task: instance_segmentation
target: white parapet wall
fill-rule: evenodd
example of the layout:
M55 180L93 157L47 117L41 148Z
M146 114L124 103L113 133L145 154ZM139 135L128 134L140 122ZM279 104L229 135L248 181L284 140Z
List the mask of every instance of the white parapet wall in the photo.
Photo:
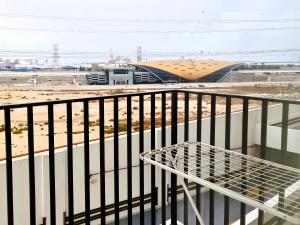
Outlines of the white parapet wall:
M281 113L282 109L281 105L276 105L271 111L271 113L269 109L268 117L267 134L267 139L266 146L271 148L280 150L281 148L281 141L282 127L278 126L272 126L271 124L279 122L281 122L281 118L282 114ZM300 134L300 130L298 130L290 128L291 129L288 129L287 147L287 151L295 153L300 154L299 144ZM289 108L289 119L300 117L300 105L290 105ZM260 145L261 141L260 131L261 129L261 125L260 123L256 123L255 132L255 140L254 144L259 145Z
M266 146L275 149L280 150L281 148L281 127L268 125L267 128L267 142ZM300 130L292 129L288 129L287 151L295 153L300 154L299 142L300 136ZM259 145L260 143L260 136L256 134L255 143ZM260 131L261 126L260 124L257 124L256 129Z
M14 210L15 220L15 224L30 225L29 218L29 190L28 161L27 157L21 157L13 160ZM50 221L49 174L49 157L47 153L43 153L35 155L36 197L36 205L37 221L40 225L43 217L47 217L47 225ZM63 225L63 213L67 211L67 165L66 148L56 150L55 159L56 204L56 209L57 225ZM74 207L75 213L84 212L84 144L74 145L73 155L74 175ZM91 209L100 207L99 151L100 153L99 141L90 142L90 179ZM114 143L112 138L106 138L105 143L106 183L106 204L114 203L114 156L113 151ZM126 143L127 139L126 135L119 136L119 155L120 201L127 199L127 154ZM139 188L139 134L135 132L132 136L132 163L133 197L137 197L140 195ZM248 145L250 146L259 143L256 137L260 136L260 129L257 128L261 119L261 108L249 110ZM0 225L7 225L6 194L6 165L4 160L0 164L0 192L2 196L0 199ZM231 149L237 149L241 148L242 133L242 112L232 113L231 124ZM220 147L224 147L225 139L225 120L224 115L216 117L216 145ZM274 105L269 107L268 117L269 121L276 122L280 121L281 105ZM202 141L209 144L210 128L210 118L206 118L202 120ZM145 164L144 187L146 195L151 192L150 166ZM158 208L161 204L161 170L156 168L156 185L158 188ZM189 140L196 140L196 121L189 122ZM184 124L178 124L178 143L183 142L184 132ZM145 150L150 150L150 131L145 131ZM156 129L156 146L158 149L161 145L161 129ZM170 146L171 128L167 126L166 133L166 144ZM300 112L298 108L290 107L290 114L291 118L295 113ZM166 181L170 186L170 176L168 173ZM120 217L126 217L127 212L121 212ZM136 208L132 211L137 214L140 210ZM108 220L114 220L111 215ZM149 210L150 205L144 207Z

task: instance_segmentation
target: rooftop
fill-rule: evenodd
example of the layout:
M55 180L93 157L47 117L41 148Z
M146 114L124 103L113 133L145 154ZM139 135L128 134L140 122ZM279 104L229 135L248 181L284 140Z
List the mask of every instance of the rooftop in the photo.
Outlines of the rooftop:
M138 62L133 64L133 65L140 66L145 66L159 69L176 75L183 78L190 80L195 80L205 76L222 69L231 66L239 64L238 62L225 61L209 60L167 60L165 61L156 61Z

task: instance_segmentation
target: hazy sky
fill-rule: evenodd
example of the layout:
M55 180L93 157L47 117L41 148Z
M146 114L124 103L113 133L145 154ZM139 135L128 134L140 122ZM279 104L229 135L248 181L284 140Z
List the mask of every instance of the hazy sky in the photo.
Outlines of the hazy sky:
M53 43L59 43L61 51L85 51L107 52L111 49L117 52L135 52L138 45L142 46L142 51L155 52L191 52L210 51L208 52L265 50L282 49L300 49L300 0L294 0L180 0L87 0L83 1L69 0L0 0L0 50L6 49L11 50L28 50L51 51ZM265 20L288 19L298 19L298 21L291 22L217 23L196 23L138 22L108 22L94 21L86 19L78 20L78 18L124 19L175 20ZM233 55L229 56L214 56L210 58L245 60L271 61L300 60L300 51L293 53L286 53L260 54L248 56ZM99 33L99 31L208 31L236 29L256 29L259 28L286 28L282 30L248 31L230 32L184 33ZM41 18L40 16L69 17L64 19ZM291 26L298 29L285 29ZM24 15L32 15L36 17L28 17ZM22 17L15 17L11 15L17 15ZM84 61L85 59L75 59Z

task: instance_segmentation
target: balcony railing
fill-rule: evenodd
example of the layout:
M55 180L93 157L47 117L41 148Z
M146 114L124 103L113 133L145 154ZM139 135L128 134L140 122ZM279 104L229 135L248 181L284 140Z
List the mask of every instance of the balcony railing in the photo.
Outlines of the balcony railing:
M133 225L133 216L139 213L139 224L145 224L145 213L150 209L151 225L159 224L166 225L166 221L171 218L171 223L176 224L178 213L183 215L183 224L189 224L188 205L187 195L183 199L183 212L179 212L177 206L178 198L182 192L177 183L176 175L172 174L170 184L166 172L158 169L153 166L145 165L143 161L138 159L138 153L192 139L207 142L211 145L221 145L227 149L232 149L232 140L237 140L241 142L241 152L248 155L249 122L250 102L255 102L256 106L260 106L260 149L258 157L266 159L269 106L279 104L279 113L276 117L281 123L280 151L282 164L287 164L288 140L288 120L299 112L300 101L296 101L246 96L177 90L122 94L116 95L32 103L0 106L0 111L4 116L5 167L6 174L6 207L0 209L0 217L6 215L5 220L1 223L10 225L17 224L16 220L19 216L15 209L19 201L14 195L19 187L15 187L14 178L22 175L13 173L13 165L17 159L13 159L12 128L12 111L18 109L23 109L27 116L27 123L28 155L24 156L28 167L29 189L28 206L28 221L23 221L23 224L90 224L94 222L104 224L113 223L119 225L121 219L125 216L129 225ZM45 207L42 213L37 213L40 207L37 203L37 179L40 174L37 170L35 148L34 109L42 106L47 108L48 146L47 152L48 158L47 177L48 192L44 193L49 199L49 208ZM66 179L66 199L65 212L61 213L58 208L58 189L57 178L59 171L56 170L57 154L55 134L55 107L59 105L64 105L66 110L66 133L67 143L65 151ZM84 210L80 211L76 210L75 191L75 170L77 165L74 161L75 147L73 137L73 104L83 104L83 178L81 182L84 184ZM90 122L89 114L90 104L98 104L98 122L97 126L99 133L98 147L99 187L99 201L91 206L94 197L91 193L91 161L95 154L91 155ZM190 183L190 188L195 190L196 204L199 210L204 207L209 208L209 219L206 224L215 225L215 217L223 217L223 224L230 224L230 199L224 195L224 212L216 214L215 209L215 191L209 190L209 205L201 206L201 185ZM106 111L108 103L112 103L113 114L112 145L109 149L106 143ZM237 130L232 130L233 100L241 102L241 127ZM126 129L120 131L120 101L126 101ZM245 203L240 203L240 221L242 225L246 225L246 207ZM203 102L204 98L209 101L209 108L205 115L209 125L204 127L203 117L205 109ZM145 119L145 98L149 98L150 110L149 121ZM138 121L133 121L133 100L138 103ZM108 181L107 170L108 166L112 167L113 178ZM258 224L264 224L264 213L259 211ZM219 106L217 102L222 99L224 107L222 112L217 110ZM195 113L191 115L191 99L194 100ZM167 210L169 192L171 200L169 214ZM150 192L145 192L145 183L151 186ZM125 188L127 192L125 197L120 198L120 194ZM183 113L179 111L179 99L183 105ZM160 218L157 217L156 208L161 209ZM108 189L108 182L113 183L112 187ZM121 153L126 156L126 160L120 157ZM138 164L134 166L133 159L137 160ZM135 173L139 174L138 179L134 178ZM5 202L3 194L0 202ZM109 202L107 198L113 198L113 202ZM124 177L126 175L126 184L123 183ZM144 132L149 129L149 136ZM121 169L120 162L125 165ZM217 120L223 114L223 119ZM126 173L122 172L122 178L120 174L123 169ZM172 103L169 107L166 102ZM113 191L113 196L108 193ZM132 151L138 148L138 152ZM127 150L125 155L123 149ZM132 170L138 168L137 172Z

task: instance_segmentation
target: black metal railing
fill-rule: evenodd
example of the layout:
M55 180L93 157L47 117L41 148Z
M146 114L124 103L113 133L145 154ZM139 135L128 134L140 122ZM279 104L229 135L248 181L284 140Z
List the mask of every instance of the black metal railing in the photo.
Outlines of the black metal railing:
M90 212L90 217L91 221L101 220L106 217L111 215L115 215L115 204L110 204L105 206L104 207L104 208L101 207L93 209ZM85 224L86 220L86 213L84 212L80 212L82 213L77 213L70 218L66 213L64 213L63 224L70 224L71 222L75 224ZM120 212L128 211L132 211L133 207L134 208L140 207L140 197L133 197L135 198L131 198L130 205L129 207L129 201L125 200L119 202L119 208ZM157 201L157 195L156 197L155 195L156 199L152 199L152 193L148 194L143 197L144 201L144 205L150 204ZM104 213L101 212L104 211Z
M48 120L49 186L50 216L47 220L51 225L55 225L60 218L70 224L75 224L79 214L82 222L89 225L92 220L97 219L103 224L107 224L107 216L114 214L114 221L116 225L120 224L120 211L127 210L127 220L129 225L133 224L133 207L139 207L140 218L139 224L145 225L145 204L148 204L150 199L151 225L159 224L166 225L167 209L166 202L168 195L166 184L166 172L162 169L160 178L161 212L161 218L156 218L156 201L158 181L156 177L157 172L155 166L150 167L151 193L145 193L144 183L145 179L145 163L139 159L139 196L133 196L133 183L132 158L137 156L132 155L133 144L132 140L133 132L132 104L133 98L137 98L138 104L138 118L139 154L145 150L145 138L144 133L146 129L150 128L150 149L156 149L156 129L158 124L161 130L161 146L165 147L167 143L176 144L178 136L178 122L184 122L184 141L188 141L190 136L189 132L190 112L190 98L196 98L196 115L191 119L196 121L196 140L201 142L203 134L202 126L203 110L202 102L204 98L210 99L210 128L209 143L214 146L216 142L216 129L217 103L219 98L225 99L225 125L224 136L226 149L231 149L231 128L232 100L239 99L242 103L242 147L242 153L247 154L248 144L249 101L258 101L262 108L261 119L261 146L260 157L266 159L266 151L268 115L268 105L275 103L282 104L281 148L282 158L281 163L286 164L286 158L288 134L289 105L300 105L300 101L292 101L277 99L270 99L258 97L179 90L169 90L152 92L124 94L75 99L0 106L0 111L4 111L5 134L6 178L7 224L13 225L16 216L14 212L13 171L13 154L11 116L12 110L22 108L27 110L29 183L29 224L39 224L47 218L37 218L36 211L36 196L35 145L34 116L33 110L37 107L46 106L48 113ZM58 105L66 105L67 166L67 205L65 215L57 215L55 160L55 131L54 108ZM74 151L73 130L73 107L74 103L83 103L83 117L84 137L83 141L84 151L84 212L74 212L74 170L73 155ZM100 200L98 210L91 209L90 176L90 165L89 106L90 102L97 102L99 106L99 149L100 187L99 192ZM120 164L119 121L120 98L126 102L127 166L127 201L120 200ZM113 104L113 151L105 148L105 133L106 103L109 99ZM114 194L114 204L107 204L107 195L106 163L105 158L108 153L113 154ZM178 190L176 174L171 174L171 208L170 212L172 225L177 223L177 204ZM209 220L207 224L215 225L214 191L209 190ZM229 224L230 216L229 198L224 196L224 224ZM150 127L145 127L145 98L150 98ZM199 210L201 209L201 186L197 184L192 186L196 191L196 204ZM188 207L188 201L185 195L183 216L185 224L189 224ZM183 121L180 121L178 107L179 96L184 99ZM241 224L245 225L246 205L241 202L240 211ZM259 225L263 224L264 213L260 210L258 221ZM168 136L166 129L169 124L171 131L170 140L166 140ZM157 104L156 97L160 98L160 105ZM167 107L167 101L171 102L171 108ZM170 108L170 124L167 118ZM284 204L282 195L279 204ZM212 175L215 168L211 167L210 171ZM0 202L5 200L1 197ZM92 215L96 212L97 216Z

